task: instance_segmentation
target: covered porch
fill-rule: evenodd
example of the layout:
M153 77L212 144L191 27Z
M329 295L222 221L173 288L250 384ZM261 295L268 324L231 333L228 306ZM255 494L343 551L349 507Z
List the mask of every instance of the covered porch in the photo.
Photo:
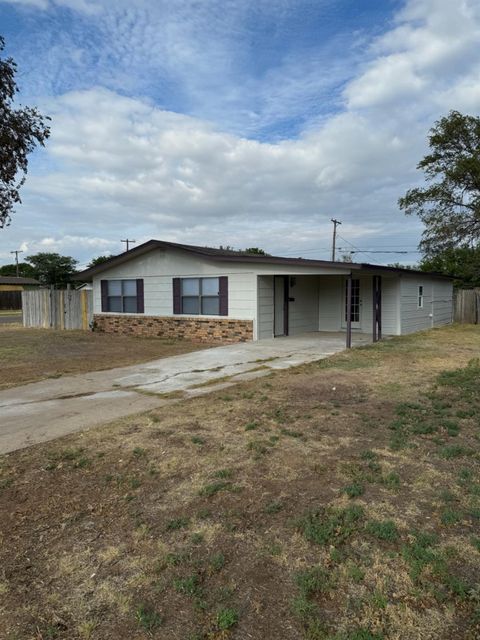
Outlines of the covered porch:
M349 347L357 342L356 336L361 337L362 342L377 341L384 335L394 335L399 333L398 308L398 279L392 275L386 277L377 273L349 272L347 264L341 264L345 273L329 274L283 274L259 275L257 285L257 336L259 340L297 336L317 332L321 334L336 334L342 339L344 346Z

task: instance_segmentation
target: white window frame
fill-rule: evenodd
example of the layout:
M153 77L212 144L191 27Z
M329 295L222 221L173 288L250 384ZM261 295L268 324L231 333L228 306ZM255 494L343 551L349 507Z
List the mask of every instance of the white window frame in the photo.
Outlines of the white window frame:
M417 305L418 310L419 309L423 309L424 307L424 285L418 285Z
M186 277L180 279L180 302L181 314L184 315L215 316L220 315L220 279L218 276L196 277ZM183 285L185 280L194 280L198 281L198 295L192 295L184 294ZM218 300L218 305L219 309L218 313L204 313L203 308L203 301L206 299ZM192 312L184 312L184 298L198 298L198 313ZM216 279L218 286L218 292L216 296L210 293L204 293L204 285L205 281L211 281Z

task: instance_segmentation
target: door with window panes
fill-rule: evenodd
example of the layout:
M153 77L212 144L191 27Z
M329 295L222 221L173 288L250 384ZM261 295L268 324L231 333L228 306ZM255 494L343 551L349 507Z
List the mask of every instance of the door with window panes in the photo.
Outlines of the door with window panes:
M361 329L362 323L362 309L361 286L361 281L357 278L352 278L351 301L351 325L352 329ZM348 284L347 279L345 279L343 289L342 322L342 327L345 328L347 324L347 306Z

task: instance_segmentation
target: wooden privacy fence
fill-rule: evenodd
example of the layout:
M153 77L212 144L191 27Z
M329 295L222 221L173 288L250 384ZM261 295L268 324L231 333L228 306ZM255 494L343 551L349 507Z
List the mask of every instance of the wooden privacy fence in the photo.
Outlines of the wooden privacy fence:
M23 323L24 327L34 327L72 330L77 329L89 330L93 317L92 290L69 290L39 289L39 290L22 291Z
M19 310L22 308L21 291L0 291L0 310Z
M461 289L456 291L454 311L454 321L461 323L469 323L476 324L480 323L480 288L474 289Z

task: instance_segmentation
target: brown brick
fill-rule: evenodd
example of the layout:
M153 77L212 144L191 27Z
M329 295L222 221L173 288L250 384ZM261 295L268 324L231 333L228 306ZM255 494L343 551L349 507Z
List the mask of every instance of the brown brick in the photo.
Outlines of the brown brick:
M199 318L184 318L152 316L138 316L95 314L94 320L97 331L109 333L117 333L125 335L152 336L186 339L196 342L208 342L227 343L244 342L253 339L253 322L248 320L241 320L221 319L215 320Z

